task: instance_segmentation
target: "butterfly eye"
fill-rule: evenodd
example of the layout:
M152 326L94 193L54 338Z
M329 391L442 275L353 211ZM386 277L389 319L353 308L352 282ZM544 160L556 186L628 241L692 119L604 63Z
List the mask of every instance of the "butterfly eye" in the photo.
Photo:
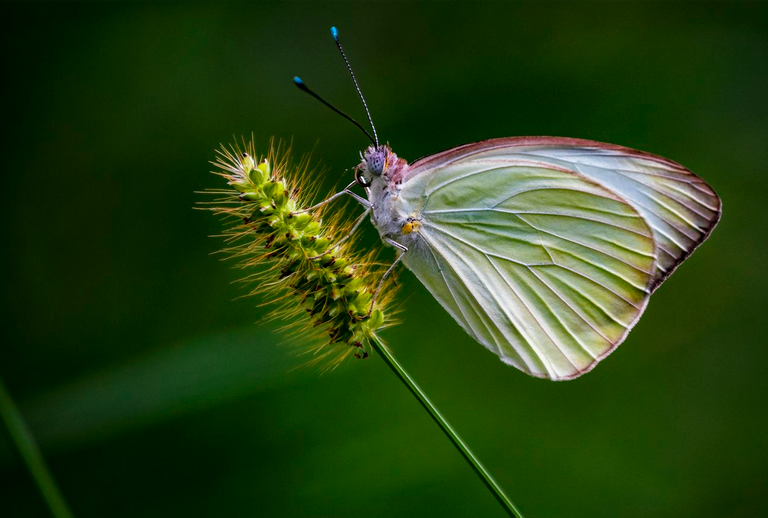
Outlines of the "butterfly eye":
M369 173L375 176L379 176L384 172L386 160L383 152L372 152L368 157L367 160L368 169Z

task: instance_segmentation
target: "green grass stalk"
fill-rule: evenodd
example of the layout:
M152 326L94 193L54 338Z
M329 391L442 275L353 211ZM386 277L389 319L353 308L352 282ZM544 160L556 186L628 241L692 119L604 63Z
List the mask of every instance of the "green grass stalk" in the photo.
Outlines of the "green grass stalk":
M509 515L514 518L522 518L522 514L518 510L486 469L421 389L397 361L386 347L374 339L370 341L372 347L384 360L388 366L416 398L422 406L443 431L452 443L465 459Z
M11 444L25 465L41 493L54 518L69 518L73 516L68 507L47 466L40 450L35 440L22 416L0 378L0 419Z

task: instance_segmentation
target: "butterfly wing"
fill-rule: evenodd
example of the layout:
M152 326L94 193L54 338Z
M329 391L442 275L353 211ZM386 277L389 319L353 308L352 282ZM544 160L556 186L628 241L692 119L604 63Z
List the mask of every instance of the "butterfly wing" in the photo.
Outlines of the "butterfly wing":
M527 155L508 142L491 141L458 148L414 163L404 180L398 201L401 211L421 217L420 238L404 258L405 263L466 331L505 362L535 376L567 380L585 373L620 344L643 312L651 292L665 273L657 267L659 245L653 224L629 198L581 171L574 162L541 154L540 147L525 148ZM584 169L599 166L578 164Z
M710 234L719 220L721 213L721 200L708 184L681 165L662 157L620 146L586 140L554 137L515 137L489 140L455 148L420 160L410 166L409 178L460 161L489 159L511 160L522 159L534 160L575 171L596 182L630 202L651 226L657 249L657 261L652 290L656 289Z

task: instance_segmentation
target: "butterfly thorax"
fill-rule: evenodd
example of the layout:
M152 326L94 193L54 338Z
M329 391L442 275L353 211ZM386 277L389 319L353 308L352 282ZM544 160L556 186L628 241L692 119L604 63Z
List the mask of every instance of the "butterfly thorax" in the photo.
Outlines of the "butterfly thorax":
M382 238L394 240L408 247L415 235L411 236L417 228L409 214L401 214L397 202L403 180L409 167L407 161L399 157L387 146L369 146L361 156L362 160L357 168L358 178L362 177L362 184L368 187L369 200L373 205L371 218L372 222L379 232Z

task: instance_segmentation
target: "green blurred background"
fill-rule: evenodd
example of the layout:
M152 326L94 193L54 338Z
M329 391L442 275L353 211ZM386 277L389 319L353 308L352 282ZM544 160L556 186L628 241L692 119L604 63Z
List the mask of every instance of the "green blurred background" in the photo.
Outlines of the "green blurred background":
M331 375L297 367L306 361L270 327L257 324L264 313L232 283L240 274L209 254L218 249L219 221L191 207L202 198L193 192L222 184L208 172L218 144L250 132L264 148L270 136L293 140L296 152L311 152L330 169L323 189L348 181L366 141L356 129L292 87L294 74L360 119L362 111L327 29L337 24L383 139L409 161L456 145L497 136L554 135L594 139L647 150L682 162L710 182L724 200L724 217L711 238L661 289L624 345L590 374L571 382L554 383L526 377L471 341L408 272L401 272L404 323L385 334L393 350L527 516L755 516L768 514L768 389L766 196L768 152L768 9L766 4L707 3L310 3L275 4L5 4L2 44L4 70L3 300L0 374L24 413L76 517L247 516L503 516L503 511L425 413L378 358L345 364ZM0 516L47 516L38 492L4 436L0 435ZM364 246L378 246L374 232L366 230Z

